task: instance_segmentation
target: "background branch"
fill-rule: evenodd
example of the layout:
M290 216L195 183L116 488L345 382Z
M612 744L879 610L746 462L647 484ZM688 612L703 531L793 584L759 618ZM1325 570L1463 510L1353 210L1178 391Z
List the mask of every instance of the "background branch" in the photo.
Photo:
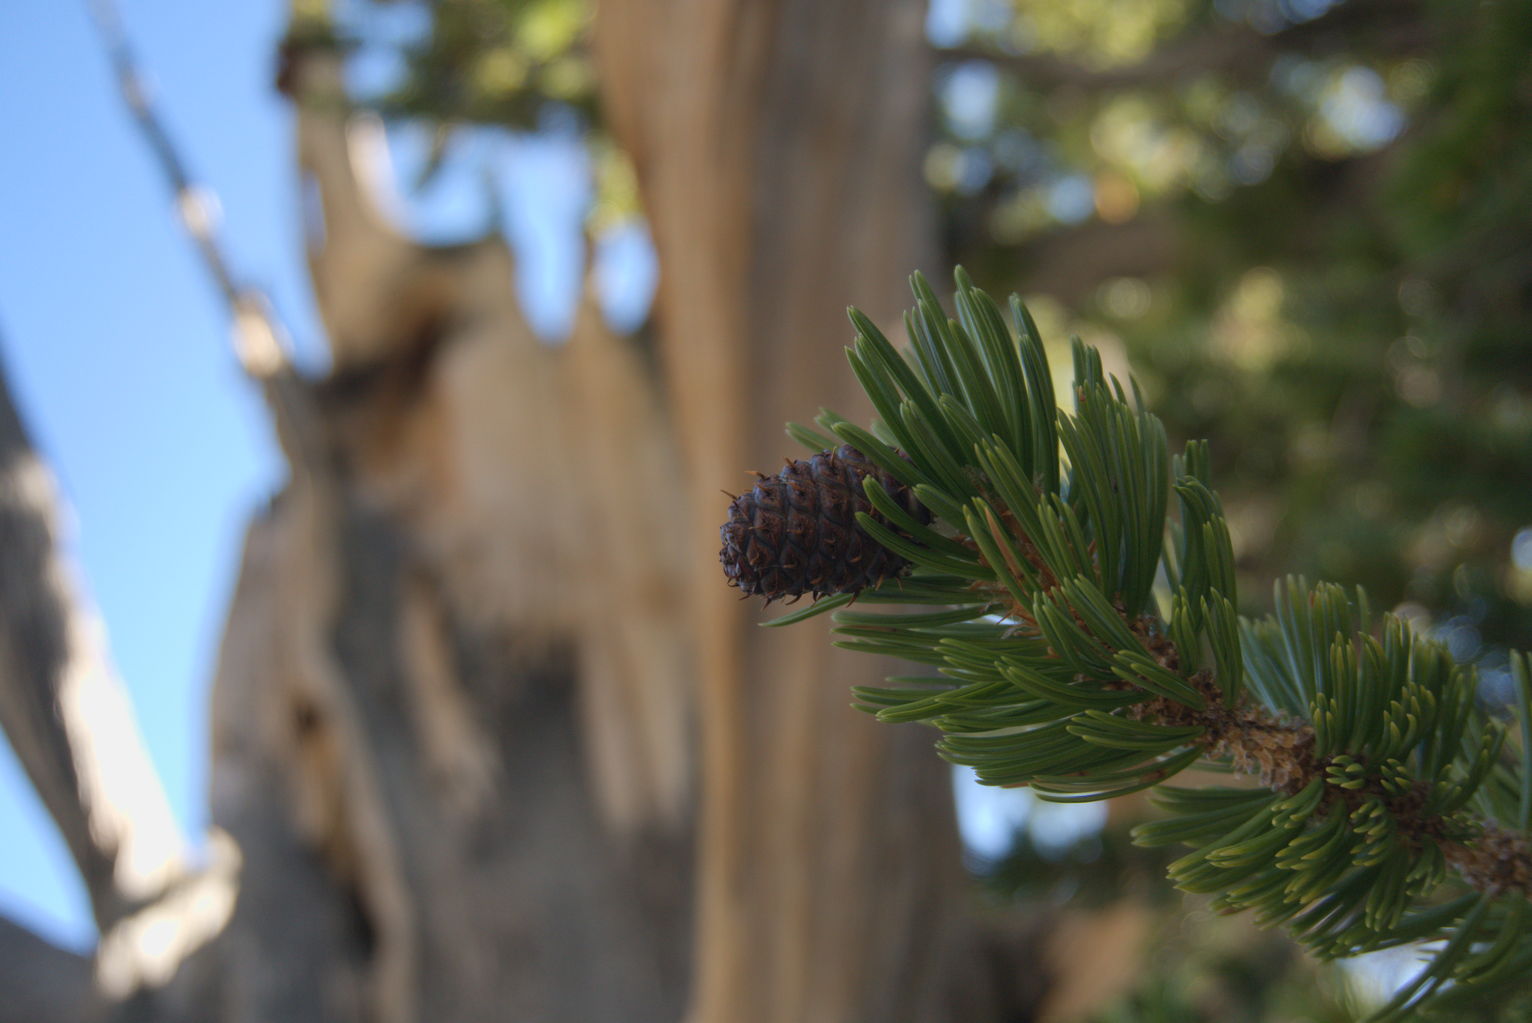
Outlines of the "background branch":
M58 550L59 503L53 478L36 453L15 408L0 365L0 562L7 567L0 575L0 724L61 834L85 882L97 924L105 931L141 900L151 897L181 871L181 841L162 789L140 740L126 693L109 662L101 623L82 605L71 570Z
M179 218L216 287L229 308L233 322L235 351L245 371L257 379L266 379L289 365L289 334L276 317L268 296L258 289L239 283L216 229L218 204L215 192L194 182L188 167L153 104L150 89L132 51L115 4L110 0L90 0L89 9L126 106L174 195Z
M1002 53L984 46L962 46L938 50L938 56L950 60L988 60L1016 74L1027 87L1036 90L1075 89L1095 92L1167 85L1211 74L1223 76L1239 84L1256 85L1264 81L1278 57L1295 54L1312 58L1364 48L1370 54L1410 54L1425 51L1430 41L1429 27L1414 0L1348 0L1321 16L1271 34L1246 24L1225 24L1169 41L1139 62L1116 67L1093 68L1070 59L1049 54Z

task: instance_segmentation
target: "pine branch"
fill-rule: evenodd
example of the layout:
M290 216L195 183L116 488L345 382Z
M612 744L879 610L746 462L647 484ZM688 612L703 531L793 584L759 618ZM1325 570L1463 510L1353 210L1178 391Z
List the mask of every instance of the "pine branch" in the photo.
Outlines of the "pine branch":
M905 317L911 350L899 353L860 312L849 360L880 418L869 431L825 411L814 429L792 425L790 433L814 446L847 445L868 465L856 525L908 568L892 580L827 596L774 626L834 610L839 646L923 663L936 673L853 690L861 707L887 722L926 722L939 728L938 753L992 785L1030 785L1042 799L1084 802L1152 788L1167 815L1136 830L1140 844L1193 846L1169 871L1181 889L1212 894L1221 911L1253 910L1261 924L1283 924L1314 953L1327 959L1415 942L1441 943L1432 960L1375 1019L1489 1002L1520 987L1532 960L1532 937L1521 934L1532 878L1527 832L1532 806L1532 661L1515 654L1517 736L1479 699L1477 672L1393 615L1373 619L1363 594L1289 578L1276 587L1276 614L1255 622L1238 617L1232 549L1221 505L1209 485L1207 444L1195 441L1172 460L1164 431L1135 390L1105 376L1097 352L1075 341L1073 411L1056 409L1046 351L1024 306L1012 298L1013 336L996 305L960 272L952 319L920 276L912 280L917 304ZM747 550L763 563L802 565L806 580L864 578L831 563L861 549L837 518L833 537L806 520L770 532L726 534L725 560ZM1257 786L1185 789L1163 783L1198 763L1252 775ZM918 606L885 613L847 608L852 602ZM911 493L930 516L916 519L902 503Z
M1133 719L1173 727L1195 727L1208 760L1229 762L1237 771L1255 775L1260 784L1287 796L1295 796L1312 784L1332 779L1349 780L1348 769L1359 762L1344 755L1321 757L1314 755L1314 729L1306 723L1288 720L1245 698L1235 707L1226 706L1209 672L1200 672L1189 679L1205 697L1208 706L1198 711L1161 696L1131 709ZM1421 782L1409 783L1402 791L1381 778L1358 773L1361 784L1328 793L1322 813L1352 813L1372 799L1382 803L1403 837L1417 847L1426 842L1440 843L1445 859L1471 889L1492 896L1508 892L1532 894L1532 846L1525 837L1481 818L1425 813L1430 794ZM1142 618L1136 625L1159 663L1173 671L1180 659L1173 643L1153 634L1157 627Z
M1514 833L1482 819L1424 812L1430 794L1422 782L1409 783L1402 789L1353 768L1366 766L1344 754L1322 758L1314 752L1314 730L1309 724L1284 718L1245 697L1232 707L1224 699L1211 671L1203 670L1186 678L1206 703L1199 709L1160 695L1128 709L1130 719L1172 729L1194 729L1206 760L1227 762L1239 772L1255 775L1261 785L1291 797L1317 782L1337 778L1342 786L1327 794L1319 813L1354 813L1370 800L1380 801L1403 837L1418 848L1424 842L1438 843L1447 862L1470 888L1489 896L1507 892L1532 893L1532 846L1525 835ZM1155 616L1145 615L1125 623L1158 666L1175 673L1182 662L1175 643L1166 637L1164 624ZM1052 587L1047 568L1028 543L1026 555L1047 589ZM1020 621L1029 618L1024 607L1008 606L1007 616ZM1132 684L1104 678L1104 687L1131 690ZM1004 592L995 591L995 606L1005 606ZM1001 520L1014 522L1014 517L1004 513ZM1013 571L1014 566L990 566ZM1354 777L1360 784L1345 786ZM1075 620L1085 621L1077 610Z

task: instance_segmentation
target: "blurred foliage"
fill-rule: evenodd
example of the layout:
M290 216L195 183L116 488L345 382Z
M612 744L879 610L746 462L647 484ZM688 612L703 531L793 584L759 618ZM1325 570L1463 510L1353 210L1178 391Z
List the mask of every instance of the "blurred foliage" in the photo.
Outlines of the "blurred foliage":
M947 212L952 256L997 289L1045 278L1077 312L1067 326L1099 346L1119 345L1175 437L1212 436L1216 479L1229 508L1241 573L1250 581L1292 571L1360 582L1387 604L1437 624L1457 655L1497 662L1501 646L1532 643L1532 533L1523 533L1520 563L1511 558L1513 541L1532 521L1532 139L1532 5L1514 2L1428 4L1157 0L1117 25L1105 0L1071 3L971 3L937 73L939 132L926 171ZM1143 253L1127 274L1106 278L1068 239L1095 230L1109 250L1112 228Z
M1175 851L1134 846L1129 835L1132 819L1142 811L1116 812L1103 830L1060 847L1030 821L1018 829L1010 852L997 861L973 864L985 891L1004 905L1067 906L1072 910L1106 907L1128 899L1156 912L1137 988L1090 1019L1094 1023L1252 1023L1269 1020L1349 1023L1364 1011L1344 969L1334 964L1319 964L1301 954L1286 936L1257 928L1248 918L1217 915L1203 899L1190 899L1165 885L1164 876Z
M971 867L986 891L1004 903L1021 902L1098 908L1128 897L1151 903L1182 903L1183 896L1164 884L1167 868L1180 852L1166 847L1146 848L1131 844L1128 824L1119 819L1097 831L1060 845L1044 827L1030 822L1016 830L1010 849L1001 859L974 863Z
M373 0L353 13L350 29L369 46L394 52L402 63L402 71L390 88L366 99L387 116L418 119L442 125L485 124L524 130L536 128L550 107L573 109L590 116L594 113L595 79L585 45L592 11L584 0L435 0L422 4L402 4L394 0ZM412 7L428 15L422 22L406 22L406 31L398 32L398 16L377 9Z
M1281 936L1256 930L1243 920L1215 916L1203 908L1163 919L1135 991L1091 1018L1091 1023L1263 1023L1274 1020L1308 1023L1350 1023L1358 1017L1360 1007L1336 968L1309 961Z

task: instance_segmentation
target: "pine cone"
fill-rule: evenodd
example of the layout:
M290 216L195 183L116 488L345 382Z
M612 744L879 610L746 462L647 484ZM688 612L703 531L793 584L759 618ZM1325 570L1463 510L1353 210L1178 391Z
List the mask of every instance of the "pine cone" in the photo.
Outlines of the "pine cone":
M808 459L789 462L775 478L762 475L753 490L732 500L729 519L720 529L723 545L720 555L728 581L747 595L766 594L768 603L781 597L856 592L903 573L909 566L905 559L881 546L858 526L856 512L874 513L861 484L871 474L904 510L923 524L930 521L930 513L915 498L911 490L848 444L833 451L823 451Z

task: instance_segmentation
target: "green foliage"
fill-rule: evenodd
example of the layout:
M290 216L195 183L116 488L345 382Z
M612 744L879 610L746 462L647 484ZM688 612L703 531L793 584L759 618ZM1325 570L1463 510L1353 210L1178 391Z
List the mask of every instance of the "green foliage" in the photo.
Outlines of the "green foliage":
M379 21L361 20L356 28L362 39L397 50L405 68L401 81L372 101L388 116L422 119L445 126L455 124L484 124L532 130L548 107L560 106L594 114L595 79L585 44L592 10L584 0L440 0L429 5L429 27L425 32L397 42L380 36Z
M1277 584L1274 614L1257 620L1240 618L1229 529L1209 479L1210 448L1196 441L1172 460L1164 429L1137 392L1105 374L1097 351L1075 341L1072 410L1057 409L1046 351L1024 306L1011 300L1014 336L999 307L958 270L955 318L948 318L923 278L912 279L916 305L905 317L911 348L902 354L856 310L850 363L880 418L869 431L826 411L817 423L906 482L937 518L930 528L896 518L897 508L875 480L866 481L869 498L913 540L862 516L863 528L915 566L909 577L856 596L860 605L902 605L888 611L845 610L850 594L824 600L774 625L834 609L838 645L924 664L929 674L854 690L858 706L887 722L925 722L939 729L938 753L992 785L1029 785L1045 800L1094 801L1153 787L1165 815L1135 832L1140 844L1192 846L1169 870L1182 890L1213 894L1220 911L1250 910L1262 925L1280 924L1321 959L1418 942L1437 943L1431 962L1375 1018L1473 1004L1516 990L1532 961L1532 935L1523 934L1532 869L1526 835L1532 803L1528 660L1512 656L1519 728L1511 731L1479 692L1478 672L1394 615L1373 615L1363 594L1291 577ZM1182 789L1164 783L1197 763L1232 771L1241 785ZM796 426L792 433L817 447L826 435Z
M1341 979L1316 969L1278 936L1251 934L1231 919L1199 919L1195 927L1166 927L1155 939L1155 955L1141 982L1130 995L1091 1018L1091 1023L1263 1023L1270 1020L1301 1020L1310 1023L1351 1023L1358 1015L1348 1008Z

